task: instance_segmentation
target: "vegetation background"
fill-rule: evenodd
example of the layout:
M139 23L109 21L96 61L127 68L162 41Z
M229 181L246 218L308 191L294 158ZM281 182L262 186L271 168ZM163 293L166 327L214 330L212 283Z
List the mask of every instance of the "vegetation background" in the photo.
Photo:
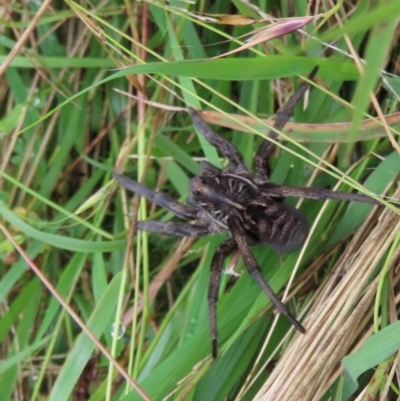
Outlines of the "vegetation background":
M199 171L198 161L204 158L218 166L227 164L195 131L186 112L170 106L210 109L218 130L236 145L252 167L254 152L270 128L257 118L273 116L298 86L298 76L306 76L316 64L320 66L316 82L294 113L292 125L273 160L273 182L302 186L307 185L399 198L399 101L400 86L399 29L400 2L386 0L342 2L272 1L119 1L42 1L0 3L0 254L0 353L0 392L2 400L291 400L400 399L397 314L399 299L399 211L384 198L387 207L288 199L305 213L313 229L304 250L282 256L261 245L253 249L266 277L277 292L288 289L287 303L308 329L306 336L296 334L285 319L276 317L269 301L248 275L238 254L230 258L224 275L218 307L220 357L211 361L207 308L207 294L210 260L223 236L196 239L135 232L133 221L149 218L167 221L174 216L144 200L134 199L110 178L114 169L185 201L190 178ZM316 16L315 20L299 30L220 59L205 61L242 46L248 34L265 27L269 18ZM227 113L247 114L251 120L229 119Z

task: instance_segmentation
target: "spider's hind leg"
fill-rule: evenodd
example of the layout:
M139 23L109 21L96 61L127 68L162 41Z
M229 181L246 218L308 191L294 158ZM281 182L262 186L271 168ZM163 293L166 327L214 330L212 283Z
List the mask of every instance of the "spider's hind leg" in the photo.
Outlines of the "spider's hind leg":
M263 276L260 267L251 252L246 238L246 234L239 221L237 221L233 218L228 218L228 226L243 258L246 266L249 272L253 278L259 285L280 313L284 314L300 333L305 333L305 329L289 311L287 308L276 295Z
M196 219L198 210L192 206L183 204L177 201L169 195L163 192L158 192L154 191L146 186L117 173L113 172L112 176L121 183L124 187L130 191L139 195L153 202L157 205L164 208L173 213L177 216L181 218L191 220Z
M218 332L217 327L216 304L218 300L218 294L223 262L237 247L235 240L231 238L222 243L217 249L213 257L211 265L211 272L209 286L208 296L209 310L210 330L212 345L212 357L216 359L218 351Z

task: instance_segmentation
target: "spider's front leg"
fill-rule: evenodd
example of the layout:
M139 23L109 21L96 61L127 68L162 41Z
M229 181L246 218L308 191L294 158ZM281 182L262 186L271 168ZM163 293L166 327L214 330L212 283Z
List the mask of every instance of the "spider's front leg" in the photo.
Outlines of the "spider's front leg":
M294 317L276 295L263 276L260 268L256 260L252 254L246 239L246 233L240 222L233 217L228 217L228 226L241 254L242 254L245 264L250 274L259 285L280 313L284 314L300 333L305 333L305 329Z
M112 177L120 182L124 187L130 191L139 195L153 202L157 205L164 208L173 213L177 216L188 220L192 220L196 219L198 210L197 208L177 202L176 200L166 193L154 191L146 186L117 173L113 172Z
M268 137L275 140L279 137L276 131L281 131L289 120L297 103L309 87L309 82L303 82L296 93L295 92L283 107L281 111L277 114L273 129L268 132ZM263 140L255 156L255 166L256 174L255 181L258 183L267 182L270 172L269 159L275 150L276 146L275 144L268 140ZM315 67L311 72L308 77L311 81L314 78L319 68Z
M195 109L189 107L188 109L193 123L199 132L205 137L208 142L212 145L236 167L247 172L247 168L243 158L239 151L228 141L222 137L209 126L200 116Z
M236 241L232 238L223 242L217 249L213 257L211 265L211 271L208 294L209 312L210 329L212 345L212 357L216 359L218 351L218 332L217 327L216 304L218 300L218 294L221 275L224 260L237 248Z
M126 189L143 197L153 202L159 206L164 208L178 216L184 219L195 220L197 217L198 209L194 207L180 203L176 201L166 193L154 191L146 186L114 172L113 177L121 183ZM151 221L137 221L137 228L140 230L154 232L170 235L186 236L191 237L202 237L213 233L212 229L207 225L203 224L195 224Z
M189 237L201 237L206 236L212 234L212 233L207 225L195 224L181 223L152 221L149 220L145 221L137 221L137 229L145 231L155 232L168 235L175 235Z

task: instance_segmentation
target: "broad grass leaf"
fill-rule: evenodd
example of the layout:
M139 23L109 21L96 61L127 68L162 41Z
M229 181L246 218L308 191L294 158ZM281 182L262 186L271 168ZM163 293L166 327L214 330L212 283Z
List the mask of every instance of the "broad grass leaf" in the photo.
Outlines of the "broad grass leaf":
M0 374L2 374L6 371L12 367L16 366L20 363L24 361L28 358L33 356L36 351L45 346L46 343L50 341L50 336L35 342L29 346L26 347L21 351L6 359L0 362Z
M359 350L354 353L343 358L342 363L344 367L354 381L363 373L379 364L392 355L392 354L400 349L400 320L384 328L377 333L370 336L365 342Z
M113 241L98 241L82 240L44 232L36 229L21 219L7 207L4 203L0 202L0 215L2 215L4 219L15 226L27 235L40 241L61 249L64 249L79 252L109 252L126 248L126 239L124 239Z

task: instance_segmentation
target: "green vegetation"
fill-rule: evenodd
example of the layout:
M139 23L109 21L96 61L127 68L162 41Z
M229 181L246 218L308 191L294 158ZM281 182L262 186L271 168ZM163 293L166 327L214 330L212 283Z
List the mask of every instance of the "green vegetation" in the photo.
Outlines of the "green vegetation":
M287 304L308 330L305 336L296 333L283 317L276 318L269 301L246 272L241 258L234 254L227 263L236 273L223 275L218 310L220 357L214 362L210 357L207 292L211 257L224 236L195 239L136 232L132 221L148 219L168 221L174 216L142 199L133 198L111 179L113 168L185 202L190 178L200 170L197 161L204 158L219 167L227 162L195 132L185 107L214 111L215 128L238 147L249 165L268 127L259 119L272 117L316 64L320 66L317 78L305 100L298 105L277 154L272 157L273 182L301 186L315 186L399 198L398 181L400 168L399 141L400 114L389 117L386 128L378 116L396 113L400 94L398 17L400 2L359 0L328 9L309 10L309 1L259 1L254 8L242 1L187 2L49 2L9 2L0 5L0 301L0 398L6 400L135 400L146 399L199 400L262 400L347 400L364 391L374 398L379 391L382 399L399 396L398 359L392 354L400 349L400 338L393 329L398 307L400 236L399 210L393 205L377 208L365 204L287 200L305 213L312 228L309 242L303 250L283 256L261 245L253 249L269 283L281 295L288 289ZM227 56L206 61L244 45L243 35L266 26L265 12L275 18L320 15L300 30ZM232 25L211 23L209 19L226 20L204 14L242 14L254 19L250 25L238 26L245 18L237 17ZM359 349L343 366L340 360ZM231 113L252 118L245 121Z

